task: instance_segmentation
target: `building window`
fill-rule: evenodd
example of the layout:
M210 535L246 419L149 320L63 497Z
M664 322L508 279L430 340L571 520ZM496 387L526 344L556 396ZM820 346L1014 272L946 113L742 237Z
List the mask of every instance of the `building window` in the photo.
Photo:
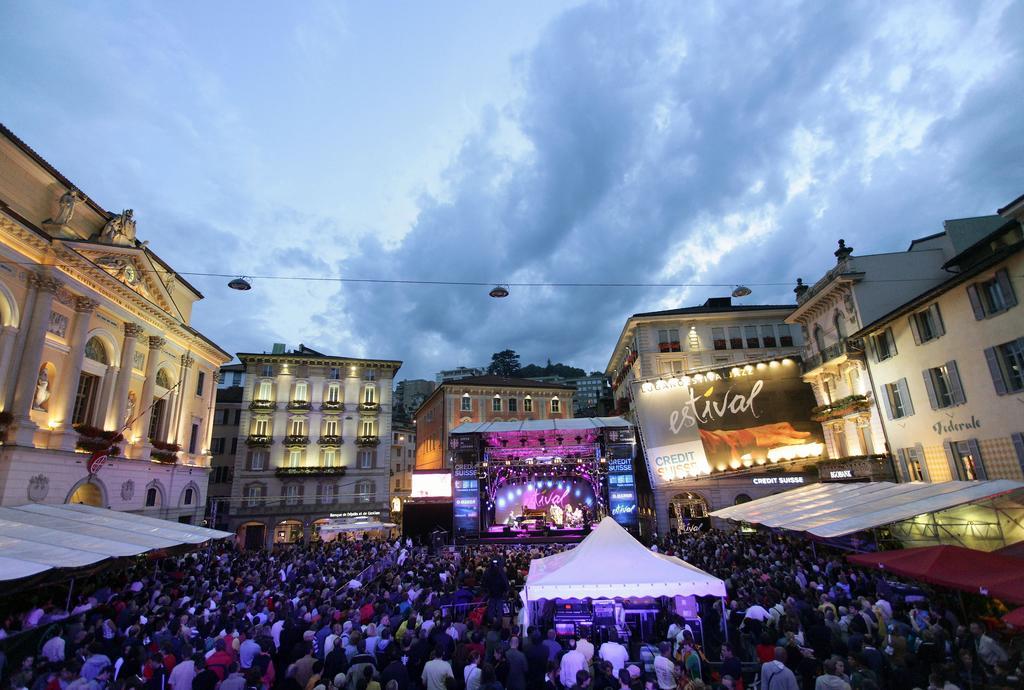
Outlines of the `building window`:
M294 484L289 484L284 487L283 495L286 505L298 505L300 502L300 485Z
M980 451L980 446L976 440L972 439L966 441L956 442L945 442L944 446L950 466L951 475L954 480L971 481L987 479Z
M967 289L975 318L979 320L1001 313L1016 305L1017 301L1007 269L1000 269L993 279L970 286Z
M1018 392L1024 389L1024 338L1019 338L985 350L986 359L997 394L1001 395Z
M101 364L109 364L109 359L105 348L101 340L97 337L92 337L87 342L84 348L84 356L89 359L97 362Z
M362 480L355 484L355 502L360 503L368 503L375 502L375 487L372 481Z
M515 398L511 398L507 400L508 408L508 412L513 413L518 411L518 400Z
M923 372L925 384L932 409L939 409L961 404L966 402L956 363L955 361L950 361L940 366L927 369Z
M492 412L502 412L502 399L496 395L492 400Z
M261 368L261 376L266 377L274 377L274 372L273 365L269 364L264 364Z
M531 396L526 396L523 401L524 412L528 413L532 413L533 409L533 402Z
M187 488L184 493L183 502L184 505L192 505L194 498L194 490L191 488Z
M305 402L309 400L308 393L308 384L304 381L296 382L292 399L296 401Z
M155 507L159 505L160 494L156 487L149 487L146 492L145 507Z
M898 354L896 348L891 328L886 328L885 330L872 336L870 341L874 350L876 361L880 362L888 359Z
M907 448L899 450L897 454L904 467L904 473L908 481L925 481L925 477L922 464L923 459L915 448Z
M236 409L234 413L234 417L233 424L237 426L238 425L240 424L240 419L241 411L240 409Z
M223 454L225 445L225 439L217 437L211 439L211 453L215 455Z
M938 304L932 304L928 309L911 315L909 318L911 328L916 344L926 343L936 339L944 334L944 328L941 316L939 310Z
M356 454L355 461L356 466L361 470L372 470L377 463L377 450L370 449L368 450L359 450L358 454Z
M331 367L328 371L327 378L331 380L340 380L340 369L336 367Z
M331 383L327 388L327 401L332 403L339 402L340 396L340 385Z
M897 419L909 416L914 414L911 398L910 397L906 379L903 378L893 383L885 384L884 388L885 392L883 399L889 419Z
M248 507L255 507L259 505L264 494L263 493L264 487L257 485L252 485L246 488L246 498Z
M338 421L334 419L329 419L324 422L324 428L323 426L325 436L338 436Z
M242 372L232 372L231 386L240 386L242 381Z
M394 484L394 490L398 492L401 488L401 482L400 478L396 478Z
M552 413L560 413L561 409L560 405L560 401L557 397L553 397L550 402L550 408Z
M337 453L335 449L328 448L324 450L323 455L323 462L324 466L329 467L335 467L337 463Z
M660 352L677 352L681 351L681 345L678 329L662 329L658 330L659 348Z
M237 446L238 440L237 436L231 438L230 454L233 456L237 453Z
M813 333L815 342L819 353L824 353L826 347L824 335L824 331L820 325L815 325Z
M302 462L302 457L303 451L299 449L290 449L288 452L287 463L287 467L292 468L297 468L301 466Z
M756 326L749 325L744 327L746 342L746 347L748 348L755 349L760 348L760 342L758 336L758 330Z
M366 381L374 381L376 377L375 376L375 370L371 369L366 369L363 373L363 379Z
M99 391L99 377L83 372L79 376L72 416L72 424L88 424L94 415Z
M363 420L361 423L361 433L360 435L364 436L371 437L375 435L375 423L371 420Z
M320 492L321 502L325 504L330 504L336 502L338 491L338 486L334 484L325 484L320 487Z
M257 436L268 436L269 420L263 417L259 417L254 420L253 425L252 435Z
M844 315L838 310L834 313L833 320L833 324L838 340L841 341L845 339L847 335L844 323Z
M364 403L372 404L376 401L375 386L369 384L364 390L364 395L363 399Z
M465 412L472 412L472 401L468 394L464 394L461 400L461 404L460 411Z
M712 334L713 346L715 350L727 350L727 343L725 337L725 329L722 327L712 327Z
M778 332L779 340L779 345L783 347L791 347L795 344L792 334L792 327L788 324L778 324L776 327ZM768 338L763 338L765 342L764 347L775 347L775 340L773 336L769 345ZM764 335L766 328L769 332L772 326L762 326L762 334Z
M760 327L761 333L761 339L762 347L767 348L771 348L776 347L776 339L774 327L771 325L763 325ZM780 332L781 334L781 327Z
M296 436L302 436L306 435L306 423L304 418L292 418L290 425L289 435Z
M740 327L736 326L728 327L730 349L743 349L743 341Z
M196 395L201 397L204 393L205 376L205 372L199 371L197 376Z
M264 450L253 450L248 452L248 466L251 471L261 471L265 469L268 456L268 452Z
M192 422L189 439L188 452L191 454L195 454L197 449L198 437L200 426L198 422Z
M272 400L272 382L269 380L261 380L259 384L258 394L256 400L267 401Z

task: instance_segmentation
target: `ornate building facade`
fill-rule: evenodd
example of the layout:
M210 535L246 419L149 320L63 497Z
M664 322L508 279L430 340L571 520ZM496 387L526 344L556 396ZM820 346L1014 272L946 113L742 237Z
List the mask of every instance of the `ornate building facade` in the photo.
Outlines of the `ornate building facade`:
M294 351L237 354L245 369L237 451L234 460L229 526L246 548L261 548L272 543L290 543L317 538L318 526L331 518L374 517L386 522L389 516L389 477L391 469L391 429L392 381L402 362L329 356L301 345Z
M7 129L0 127L0 440L0 505L36 503L83 503L187 522L201 520L208 480L210 425L218 369L230 356L190 326L192 307L203 296L136 237L136 222L130 209L117 214L106 211ZM112 445L113 451L106 463L89 462L92 452Z

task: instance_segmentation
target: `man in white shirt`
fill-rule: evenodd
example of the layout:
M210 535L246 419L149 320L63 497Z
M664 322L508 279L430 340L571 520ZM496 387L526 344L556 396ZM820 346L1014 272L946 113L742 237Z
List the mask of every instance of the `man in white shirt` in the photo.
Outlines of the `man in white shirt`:
M576 648L585 658L588 666L591 666L595 650L594 646L588 639L581 637L576 643Z
M65 660L65 656L66 642L59 634L46 642L43 646L41 652L44 657L52 663L57 663Z
M172 670L168 678L168 685L174 690L191 690L193 680L196 674L194 662L190 657L176 664Z
M562 683L565 688L570 688L576 684L576 673L581 670L586 670L588 666L586 658L579 650L573 647L562 656L560 667L559 676Z
M479 690L481 683L481 679L482 673L479 667L480 656L479 651L475 650L471 653L470 662L464 669L464 677L466 690Z
M666 641L659 644L659 655L654 661L654 669L659 690L674 690L677 686L678 672L674 663L670 657L672 650L672 645Z
M617 631L612 630L609 641L602 644L599 651L599 657L603 660L609 662L612 666L613 676L617 678L620 670L624 668L629 656L627 651L624 646L619 643Z

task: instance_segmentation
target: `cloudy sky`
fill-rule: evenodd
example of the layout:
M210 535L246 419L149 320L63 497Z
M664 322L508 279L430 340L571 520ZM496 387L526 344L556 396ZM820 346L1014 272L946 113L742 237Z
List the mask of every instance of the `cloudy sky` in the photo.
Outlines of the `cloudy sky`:
M39 0L0 7L0 119L107 209L134 208L140 237L177 270L266 276L515 282L650 282L694 285L686 288L514 288L509 299L493 300L481 288L255 279L251 293L230 292L220 278L189 278L206 294L193 323L229 351L261 351L274 342L303 343L336 354L403 359L402 377L431 377L439 368L487 363L492 352L511 346L527 361L563 361L602 370L628 313L700 303L738 283L755 286L749 301L788 302L797 276L813 282L834 260L831 252L841 236L860 254L905 249L909 239L939 231L943 219L987 214L1024 192L1024 1L900 2L405 2L55 2Z

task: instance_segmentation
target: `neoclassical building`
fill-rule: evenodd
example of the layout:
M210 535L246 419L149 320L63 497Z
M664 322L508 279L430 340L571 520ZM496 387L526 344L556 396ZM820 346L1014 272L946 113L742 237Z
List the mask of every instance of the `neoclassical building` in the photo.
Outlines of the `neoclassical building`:
M192 307L203 296L136 237L136 222L130 209L116 215L104 209L6 128L0 126L0 440L0 505L35 503L84 503L190 523L202 519L208 475L210 426L217 370L230 356L190 326ZM112 446L111 457L103 464L89 462L93 451Z
M246 548L260 548L271 543L289 543L317 538L319 526L332 519L359 518L387 520L389 516L389 477L391 469L391 419L393 379L402 362L329 356L302 345L290 351L277 344L270 353L238 353L244 371L241 408L231 490L229 528Z

